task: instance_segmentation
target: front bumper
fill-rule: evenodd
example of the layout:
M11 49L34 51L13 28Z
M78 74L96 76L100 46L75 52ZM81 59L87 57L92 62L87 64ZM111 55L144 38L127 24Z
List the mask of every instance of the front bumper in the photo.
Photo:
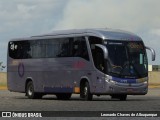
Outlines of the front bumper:
M106 93L109 94L120 94L135 95L143 95L147 94L148 90L148 79L147 77L145 78L134 80L135 79L123 79L119 80L118 78L118 82L114 79L116 78L110 77L105 80L106 85L105 83ZM121 81L123 82L120 82Z

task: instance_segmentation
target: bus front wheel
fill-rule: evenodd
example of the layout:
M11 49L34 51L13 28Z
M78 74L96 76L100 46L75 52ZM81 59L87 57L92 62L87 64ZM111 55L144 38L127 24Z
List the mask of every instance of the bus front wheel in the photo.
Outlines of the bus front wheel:
M86 82L81 86L81 93L80 93L82 98L87 101L88 101L92 100L93 96L90 92L90 89L89 84L90 83Z
M119 101L126 101L127 97L127 95L121 95L119 99L121 100Z
M34 86L32 81L29 81L27 84L26 91L26 95L27 95L29 99L41 99L42 98L42 94L38 93L35 93L34 90Z

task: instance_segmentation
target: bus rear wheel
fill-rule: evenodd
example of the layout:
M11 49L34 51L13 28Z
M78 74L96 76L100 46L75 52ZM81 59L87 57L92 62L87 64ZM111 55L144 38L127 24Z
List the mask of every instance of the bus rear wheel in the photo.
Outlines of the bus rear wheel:
M91 101L93 97L94 96L90 93L90 89L89 84L90 83L86 82L81 86L81 91L80 95L81 93L81 98L82 98L87 101Z
M56 95L58 100L69 100L70 99L72 94L70 93L59 93L57 94Z
M35 93L34 90L34 86L32 81L29 81L27 84L26 91L26 95L27 95L29 99L41 99L42 98L42 94L38 93Z

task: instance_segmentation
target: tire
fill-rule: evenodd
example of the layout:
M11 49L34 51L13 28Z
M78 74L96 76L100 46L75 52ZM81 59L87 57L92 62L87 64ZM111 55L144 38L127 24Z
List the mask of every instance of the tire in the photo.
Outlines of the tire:
M91 101L93 97L94 96L90 93L90 89L89 84L88 82L84 82L86 83L82 86L81 87L82 91L81 89L81 96L84 100L89 101Z
M121 100L119 101L126 101L127 97L127 95L121 95L119 99Z
M32 81L30 81L27 83L26 94L27 95L29 99L41 99L42 98L42 94L38 93L35 93L34 90L34 86Z
M121 101L125 101L127 99L127 95L123 94L125 95L121 94L123 95L111 95L111 99L119 99Z
M57 94L56 95L58 100L69 100L70 99L72 94L70 93L59 93Z

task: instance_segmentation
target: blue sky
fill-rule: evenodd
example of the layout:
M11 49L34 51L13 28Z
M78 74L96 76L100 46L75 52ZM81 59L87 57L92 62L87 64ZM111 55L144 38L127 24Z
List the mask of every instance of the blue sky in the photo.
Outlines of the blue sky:
M151 63L150 52L148 52L149 64L160 64L160 52L159 48L160 40L160 9L159 4L160 6L160 0L11 0L0 0L0 59L6 66L7 48L7 43L10 39L15 38L24 37L41 34L49 33L55 30L67 29L88 28L110 28L121 29L129 31L134 33L138 35L143 39L145 44L155 49L156 51L156 61Z

